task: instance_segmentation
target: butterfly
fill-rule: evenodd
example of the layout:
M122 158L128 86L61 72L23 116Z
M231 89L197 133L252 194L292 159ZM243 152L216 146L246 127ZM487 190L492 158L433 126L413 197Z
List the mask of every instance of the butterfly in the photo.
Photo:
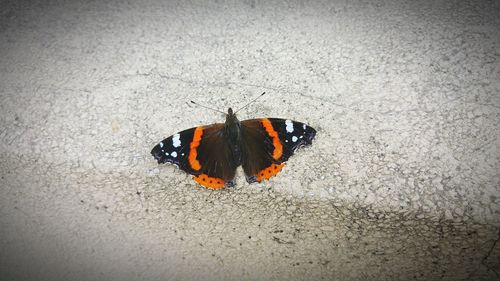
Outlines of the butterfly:
M182 170L193 176L194 181L209 189L220 189L224 187L231 187L235 185L234 179L237 169L241 164L248 183L260 182L269 179L279 173L283 168L286 162L294 153L297 148L311 144L316 134L315 129L303 123L287 119L275 118L262 118L239 121L231 108L229 108L226 117L225 123L218 123L191 128L177 133L161 141L150 151L158 163L171 163L176 165Z

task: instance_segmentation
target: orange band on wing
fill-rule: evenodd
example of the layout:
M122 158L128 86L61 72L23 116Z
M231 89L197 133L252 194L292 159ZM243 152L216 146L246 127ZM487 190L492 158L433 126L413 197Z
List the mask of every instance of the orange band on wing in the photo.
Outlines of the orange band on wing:
M225 183L225 181L224 180L220 178L216 178L210 177L206 174L202 174L198 176L193 176L193 178L196 182L205 187L211 189L220 189L224 187Z
M201 165L197 159L197 149L200 144L201 138L203 134L203 128L201 127L197 127L194 132L193 140L191 141L190 145L190 149L188 159L188 161L192 169L197 171L201 169Z
M268 179L274 176L282 170L282 169L285 165L285 163L280 163L282 164L273 164L266 168L260 171L256 176L257 181L260 182L264 179Z
M274 149L272 157L277 160L277 159L281 158L281 157L283 153L283 148L279 138L278 134L274 129L270 121L266 118L265 118L261 120L261 122L269 136L272 138Z

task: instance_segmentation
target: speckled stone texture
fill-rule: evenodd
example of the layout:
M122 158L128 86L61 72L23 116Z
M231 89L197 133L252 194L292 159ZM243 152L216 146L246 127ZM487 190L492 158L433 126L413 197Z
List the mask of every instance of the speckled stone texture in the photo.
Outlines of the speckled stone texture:
M226 2L221 1L1 1L0 20L0 280L500 280L500 34L500 1L329 1L317 2L259 1ZM188 103L192 100L223 110L239 107L264 91L268 94L238 114L239 118L282 117L305 122L319 131L312 146L298 151L279 175L267 183L248 185L240 169L235 188L218 191L204 190L175 166L157 165L148 152L164 137L196 125L224 121L223 116Z

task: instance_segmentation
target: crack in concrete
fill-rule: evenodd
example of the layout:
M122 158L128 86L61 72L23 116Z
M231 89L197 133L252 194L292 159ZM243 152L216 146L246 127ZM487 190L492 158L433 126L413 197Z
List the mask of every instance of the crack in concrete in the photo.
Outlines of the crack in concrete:
M481 264L491 271L500 279L500 272L497 271L493 268L489 266L486 262L489 258L493 252L496 247L497 244L500 240L500 229L498 229L497 234L497 236L495 240L485 256L481 261Z

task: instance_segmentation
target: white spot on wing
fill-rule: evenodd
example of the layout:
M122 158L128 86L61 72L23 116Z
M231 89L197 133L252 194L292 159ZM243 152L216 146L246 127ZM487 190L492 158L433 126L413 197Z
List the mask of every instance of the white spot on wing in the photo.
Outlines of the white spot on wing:
M288 133L292 133L294 131L293 122L290 120L286 120L285 122L286 126L286 130Z
M160 142L159 144L162 149L164 145L163 142Z
M181 144L180 137L180 133L179 135L178 133L174 135L172 139L172 143L174 147L179 147Z
M170 154L167 152L165 152L165 155L168 156Z
M295 142L299 139L295 136L292 137L292 142Z
M177 152L173 151L171 154L172 157L176 158L177 156Z
M303 128L305 131L306 127L306 124L303 124Z

